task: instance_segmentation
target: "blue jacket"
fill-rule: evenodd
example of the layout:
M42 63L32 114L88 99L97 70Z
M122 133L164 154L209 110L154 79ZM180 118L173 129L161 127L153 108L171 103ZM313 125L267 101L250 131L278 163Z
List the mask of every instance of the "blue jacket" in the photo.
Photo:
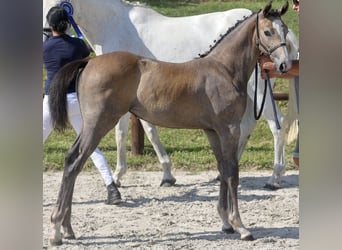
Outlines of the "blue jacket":
M73 38L66 34L59 36L52 36L43 42L43 62L47 71L47 79L45 83L45 94L48 95L49 88L52 80L54 76L61 67L70 62L75 60L84 58L89 56L90 52L87 46L84 41L78 38ZM75 82L73 82L68 89L68 93L76 92L75 86Z

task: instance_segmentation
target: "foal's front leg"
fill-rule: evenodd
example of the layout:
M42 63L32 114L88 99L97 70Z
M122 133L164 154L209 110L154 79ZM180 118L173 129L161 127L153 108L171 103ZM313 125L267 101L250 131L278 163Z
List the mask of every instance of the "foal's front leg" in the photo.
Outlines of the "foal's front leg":
M218 211L222 220L225 226L227 220L232 227L234 231L240 233L242 240L252 240L254 239L251 233L246 229L242 223L239 212L238 207L237 190L239 181L238 178L238 173L235 169L230 167L234 166L234 161L223 161L222 166L221 175L220 194L219 198Z
M246 229L242 223L239 212L238 207L238 201L237 192L239 181L238 156L238 151L240 131L240 126L232 126L223 132L220 137L222 156L222 160L220 164L221 183L220 188L219 207L219 211L221 218L228 217L229 224L231 225L236 232L240 233L242 240L252 240L254 239L251 233ZM228 201L228 206L224 204L223 200L224 201Z
M228 200L228 218L230 223L234 229L236 231L241 234L240 238L243 240L254 240L254 238L250 232L246 229L242 223L239 212L238 207L238 203L237 192L239 180L238 173L233 173L231 177L230 175L227 182L228 186L228 194L227 192Z
M224 180L220 179L220 184L219 199L217 207L218 213L223 223L222 230L224 232L228 234L231 234L235 232L233 228L229 222L228 217L228 212L227 214L228 208L228 196L227 194L228 190L228 186L226 182Z
M228 208L228 198L227 194L228 190L228 186L226 182L221 178L217 178L220 180L220 184L219 199L217 207L218 212L223 223L222 229L225 233L230 234L235 232L233 228L230 224L228 220L228 212L227 214ZM223 174L222 169L223 169L222 164L223 157L221 147L220 139L217 133L213 130L203 130L206 134L218 164L219 176Z

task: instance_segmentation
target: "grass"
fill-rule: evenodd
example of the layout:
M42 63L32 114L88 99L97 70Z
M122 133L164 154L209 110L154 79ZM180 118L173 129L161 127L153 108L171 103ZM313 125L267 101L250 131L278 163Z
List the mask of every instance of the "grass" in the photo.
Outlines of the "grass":
M202 171L210 169L216 169L216 162L208 142L204 134L201 130L194 130L158 128L161 140L173 163L173 168L182 169L192 171ZM193 15L243 7L256 11L263 7L268 2L259 0L251 1L244 0L222 1L206 1L154 0L149 1L141 1L161 13L168 16L180 16ZM240 169L244 170L251 169L273 169L273 137L265 120L260 120L257 125L252 134L240 162ZM44 170L61 170L63 165L64 157L66 152L71 146L76 136L72 129L68 129L65 133L61 134L56 132L52 133L45 143L43 148L44 152ZM143 155L134 156L130 152L131 138L130 133L127 144L127 162L129 168L149 170L158 170L160 169L158 160L151 144L145 137L145 146ZM116 147L114 129L104 137L99 145L99 147L105 155L110 165L114 168L116 164ZM298 27L298 14L293 11L290 8L283 19L298 37L299 32ZM292 155L294 143L286 146L286 163L289 169L293 168ZM285 80L277 79L275 86L275 90L280 91L287 91L288 82ZM287 107L287 102L282 101L277 103L285 114ZM94 169L92 161L88 160L84 168L88 169ZM279 0L274 0L272 4L276 7L280 7L284 2ZM43 81L47 77L43 71Z
M178 16L187 16L220 11L224 11L229 9L238 8L245 8L249 9L253 11L257 11L265 6L269 1L265 0L199 0L140 0L140 2L145 4L150 7L151 7L162 14L175 17ZM297 13L291 9L291 0L289 3L289 9L287 13L283 16L283 19L290 29L291 28L294 32L298 37L299 31L299 17ZM285 0L273 0L272 2L274 8L279 8L284 4ZM137 2L131 0L128 2Z

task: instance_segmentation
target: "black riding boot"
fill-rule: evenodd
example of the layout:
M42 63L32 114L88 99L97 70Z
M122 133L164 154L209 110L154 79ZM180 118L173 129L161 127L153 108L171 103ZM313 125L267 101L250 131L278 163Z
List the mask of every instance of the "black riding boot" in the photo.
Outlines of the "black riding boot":
M108 196L107 201L105 201L105 204L110 205L116 205L120 203L121 201L121 195L115 183L113 181L111 184L107 186Z

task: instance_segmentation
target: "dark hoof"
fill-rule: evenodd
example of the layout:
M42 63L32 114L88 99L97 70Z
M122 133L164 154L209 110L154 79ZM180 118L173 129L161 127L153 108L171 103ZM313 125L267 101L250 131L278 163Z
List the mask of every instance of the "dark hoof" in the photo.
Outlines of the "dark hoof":
M254 238L251 234L246 236L242 238L241 239L241 240L248 241L253 241L254 239Z
M161 184L159 185L162 187L169 187L174 186L174 185L176 182L176 180L162 180Z
M231 234L235 233L234 229L232 227L230 228L222 228L222 231L227 234Z
M274 185L267 183L264 185L264 188L271 190L274 190L272 191L280 189L282 187Z
M56 240L50 239L50 245L53 246L59 246L63 244L62 241L63 240L54 241Z

